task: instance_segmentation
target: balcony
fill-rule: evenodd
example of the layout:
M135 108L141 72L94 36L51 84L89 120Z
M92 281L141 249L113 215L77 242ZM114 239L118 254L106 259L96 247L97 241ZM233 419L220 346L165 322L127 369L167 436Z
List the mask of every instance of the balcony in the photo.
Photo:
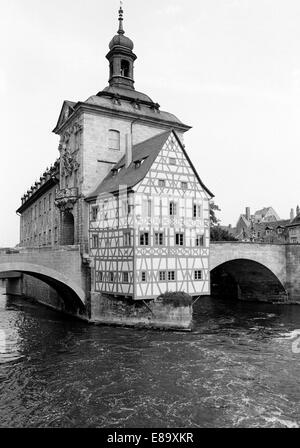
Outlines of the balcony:
M62 211L71 211L73 208L79 196L78 194L78 190L77 186L72 188L67 188L57 191L55 199L55 205Z

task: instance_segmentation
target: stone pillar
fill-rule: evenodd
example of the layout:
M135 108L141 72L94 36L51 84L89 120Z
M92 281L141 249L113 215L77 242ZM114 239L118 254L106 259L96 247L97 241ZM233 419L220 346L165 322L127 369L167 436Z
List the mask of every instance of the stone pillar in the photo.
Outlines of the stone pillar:
M19 276L21 277L13 278L7 278L6 283L6 294L11 295L15 295L19 296L23 295L23 276Z

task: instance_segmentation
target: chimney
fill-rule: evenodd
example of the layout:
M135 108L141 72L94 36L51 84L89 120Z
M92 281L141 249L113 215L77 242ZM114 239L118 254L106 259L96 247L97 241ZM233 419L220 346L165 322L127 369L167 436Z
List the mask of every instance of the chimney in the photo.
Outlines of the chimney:
M290 215L290 221L292 221L293 220L295 216L294 214L294 210L295 209L291 208Z
M246 218L249 222L251 217L250 212L250 207L246 207Z
M127 134L126 133L126 137L125 162L125 167L128 168L132 161L132 144L130 136Z
M296 210L296 215L298 216L300 213L300 208L298 204Z

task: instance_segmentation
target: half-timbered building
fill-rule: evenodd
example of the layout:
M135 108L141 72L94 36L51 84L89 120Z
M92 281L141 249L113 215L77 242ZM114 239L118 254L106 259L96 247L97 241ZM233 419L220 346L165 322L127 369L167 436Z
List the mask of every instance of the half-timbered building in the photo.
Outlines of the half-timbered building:
M192 295L209 294L209 269L208 265L209 247L209 201L211 194L202 182L175 131L171 130L162 133L128 149L128 153L115 165L89 198L90 204L90 252L92 256L95 275L95 292L129 296L135 299L152 299L168 291L184 291Z

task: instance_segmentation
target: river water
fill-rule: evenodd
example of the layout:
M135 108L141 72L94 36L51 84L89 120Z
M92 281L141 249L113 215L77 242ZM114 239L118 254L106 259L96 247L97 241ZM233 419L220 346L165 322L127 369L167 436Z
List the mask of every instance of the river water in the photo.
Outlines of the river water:
M152 331L89 325L63 316L28 300L5 297L2 290L0 296L0 427L108 427L113 428L138 427L300 427L300 353L293 353L292 346L300 329L300 306L290 306L232 302L207 298L199 300L195 307L193 333Z

